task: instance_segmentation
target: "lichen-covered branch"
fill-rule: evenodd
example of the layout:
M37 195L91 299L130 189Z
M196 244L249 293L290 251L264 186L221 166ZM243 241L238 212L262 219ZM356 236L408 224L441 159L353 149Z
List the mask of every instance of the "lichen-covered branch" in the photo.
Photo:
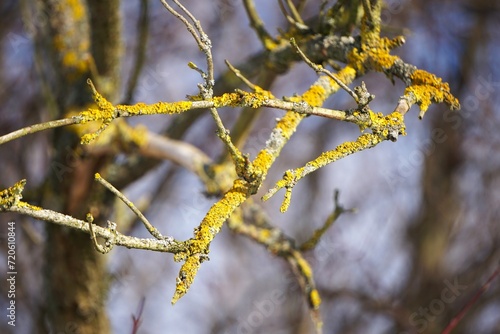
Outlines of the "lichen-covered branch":
M265 49L269 50L274 48L277 44L276 42L267 31L261 19L258 14L253 0L243 0L243 4L247 13L248 18L249 18L251 26L255 31Z
M90 235L90 229L88 221L81 220L61 213L31 205L21 200L22 198L22 192L27 180L21 180L11 187L0 192L0 212L13 212L18 213L32 217L36 219L79 230ZM123 246L129 248L166 252L175 254L183 251L185 247L183 243L177 241L170 237L165 237L160 240L152 238L138 238L124 235L117 231L112 229L94 225L93 228L96 236L105 239L110 245Z
M422 117L431 103L446 103L452 110L460 107L458 100L451 94L449 85L434 75L406 63L390 52L405 42L403 37L391 39L380 36L380 23L381 0L360 0L352 3L356 8L345 24L356 24L360 29L360 36L339 36L318 34L302 20L292 1L286 2L291 12L290 22L292 26L287 33L274 39L269 35L255 9L253 1L243 1L249 17L266 50L265 55L255 59L265 59L266 67L276 73L284 72L294 61L301 59L318 72L324 74L301 95L281 99L275 98L271 92L253 84L233 68L234 72L250 86L251 92L238 90L214 95L214 71L210 40L197 19L177 0L171 0L181 10L177 11L165 0L161 0L166 9L183 23L205 56L207 67L205 71L190 62L189 66L201 75L204 82L198 85L199 93L183 101L128 105L112 104L88 81L93 93L95 105L70 118L29 127L0 137L0 144L36 131L73 124L86 125L87 132L79 133L83 144L96 143L106 129L112 135L98 144L110 145L118 138L128 138L125 142L135 145L145 155L171 159L194 171L210 187L210 178L217 179L204 170L211 160L196 148L161 140L158 136L132 128L117 118L147 115L180 114L189 110L209 109L217 127L217 134L224 144L232 158L234 166L210 164L209 169L226 173L231 178L217 189L223 196L208 211L190 239L181 242L163 236L133 205L129 205L155 238L143 239L129 237L119 233L114 222L104 228L94 224L90 214L85 221L52 211L32 206L21 200L24 180L0 193L0 211L18 212L39 219L80 230L91 235L95 248L104 253L116 245L134 248L173 253L175 261L182 261L172 302L178 301L190 288L202 262L208 259L210 244L233 213L259 190L271 167L303 119L308 115L321 116L357 124L362 132L355 140L342 143L332 150L322 153L303 167L287 170L282 178L262 199L267 200L281 188L287 189L280 211L285 211L290 203L292 190L296 183L311 172L347 156L373 147L384 141L394 141L405 132L404 116L415 103L420 107ZM319 313L320 297L315 287L311 268L300 252L314 247L342 210L336 201L336 208L325 224L300 249L280 230L272 227L266 220L255 215L256 222L245 223L234 216L229 227L267 247L269 251L287 259L299 279L302 289L307 297L318 331L322 328ZM218 115L218 109L224 107L239 107L257 109L265 106L288 111L276 124L264 146L253 161L240 151ZM394 111L386 115L372 111L368 104L374 98L363 84L353 89L349 88L353 80L370 71L382 72L391 80L395 77L403 81L406 88ZM347 90L358 106L350 110L334 110L321 107L327 98L341 89ZM327 70L321 65L332 59L346 64L335 73ZM98 180L123 200L121 193L97 175ZM86 70L93 63L85 62L74 66ZM97 238L105 239L104 245L98 243ZM98 123L97 127L90 126L91 121ZM356 15L364 13L360 22ZM101 92L107 92L106 88L99 87ZM186 152L193 156L186 159ZM293 47L288 43L291 37Z
M184 261L179 273L176 284L176 289L171 303L174 304L187 292L193 281L201 263L208 258L209 248L211 242L217 233L221 230L222 226L236 208L240 206L249 196L249 188L246 182L238 179L234 183L233 188L226 192L222 199L215 203L210 209L198 227L194 230L194 237L186 242L186 250L176 254L174 258L177 261Z
M308 262L297 248L294 241L283 233L280 229L271 225L269 218L258 205L250 201L245 204L238 213L232 216L228 222L228 227L235 232L245 236L264 246L271 253L287 260L297 278L302 291L307 300L313 322L318 333L321 333L322 322L319 308L321 301L319 294L314 281L312 269Z
M0 145L27 135L46 130L64 126L80 123L80 119L76 118L67 118L59 120L45 122L45 123L36 124L17 130L5 135L0 136Z

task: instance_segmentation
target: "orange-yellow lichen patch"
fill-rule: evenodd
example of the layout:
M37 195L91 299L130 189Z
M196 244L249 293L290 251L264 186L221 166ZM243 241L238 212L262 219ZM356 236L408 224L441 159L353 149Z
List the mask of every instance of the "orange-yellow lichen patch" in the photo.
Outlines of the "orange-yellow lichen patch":
M255 88L255 92L249 92L241 91L233 93L226 93L220 96L213 97L212 100L215 108L225 107L227 106L236 107L240 106L245 107L250 107L255 109L260 107L268 100L274 98L271 92L265 90L257 86Z
M381 113L375 113L371 110L369 111L370 119L370 124L360 125L360 128L366 127L370 127L374 132L379 133L385 138L387 138L389 129L398 129L401 135L405 135L405 126L404 119L403 115L398 112L394 112L388 115L384 115Z
M73 80L82 77L80 76L89 70L89 59L90 55L89 50L90 43L87 35L80 32L88 30L88 26L86 8L83 2L78 0L70 0L68 1L58 1L54 8L54 21L57 25L57 33L53 38L53 45L62 65L61 69L69 80Z
M280 210L281 212L285 212L288 208L291 200L291 192L296 183L302 178L312 172L326 165L336 161L349 155L375 146L385 139L381 136L376 134L367 133L362 135L352 142L346 142L337 146L333 151L324 152L314 160L309 162L303 167L292 170L287 170L284 174L283 178L277 182L275 186L271 189L263 196L263 200L267 200L277 192L280 188L286 188L286 192Z
M371 14L369 15L365 11L361 23L361 35L362 43L368 45L373 45L377 43L380 37L380 33L381 17L380 15L382 6L381 1L377 1L374 3L369 5Z
M241 99L241 95L237 93L226 93L222 95L211 98L215 108L219 108L227 106L238 106L238 104Z
M423 112L427 110L431 103L445 103L453 110L460 109L460 104L457 98L454 97L451 93L448 83L443 83L442 79L424 70L417 70L411 75L412 84L406 88L405 95L412 95L413 98Z
M264 103L270 99L274 98L273 94L272 93L257 86L255 86L255 91L254 93L250 93L244 92L243 95L243 105L251 107L255 109L261 107Z
M43 210L44 209L38 206L32 205L28 203L23 201L19 201L17 204L18 207L21 207L26 208L30 210L37 211Z
M319 309L319 307L321 303L321 299L319 293L317 289L312 289L310 293L309 294L309 299L310 303L314 310L315 309Z
M80 20L84 18L85 14L85 8L82 2L83 1L75 0L68 0L67 3L69 7L72 14L74 20Z
M381 72L393 66L394 62L399 59L398 57L390 54L391 49L401 44L401 38L397 38L393 40L385 38L381 38L376 46L372 46L362 45L361 50L355 48L349 53L348 58L349 64L356 69L359 73L363 73L367 70L372 69L376 71Z
M198 228L196 228L194 238L190 245L190 254L201 253L207 253L209 244L220 230L224 222L228 219L232 212L244 202L248 196L248 182L238 179L234 181L233 188L228 191L221 199L212 206Z
M173 304L186 293L192 283L201 262L200 257L209 252L209 247L211 242L215 236L220 230L224 222L228 219L232 212L244 202L248 196L248 182L238 179L233 183L233 188L226 193L223 198L214 204L210 209L201 223L195 230L194 238L187 242L188 249L185 252L177 253L174 258L176 260L186 260L181 268L177 282L176 291L172 300Z
M264 240L264 241L269 239L272 235L273 234L271 230L269 229L263 228L258 230L259 235L258 236L259 240Z
M192 101L180 101L178 102L160 102L149 105L144 103L138 103L134 105L129 106L125 105L117 105L116 108L122 112L128 113L128 116L150 115L165 114L178 114L191 109L192 105Z
M4 190L0 191L0 210L4 210L8 209L13 206L18 204L18 203L22 198L22 192L26 184L26 179L22 179L14 184L14 185Z
M90 108L86 110L81 112L79 115L80 116L82 120L79 124L84 124L89 122L98 121L111 121L115 116L115 111L114 107L111 106L111 108L102 109Z
M314 107L318 107L322 105L326 99L327 97L327 93L325 89L325 88L319 85L312 85L302 96L302 101L306 102L310 105Z
M301 120L306 116L302 114L288 112L280 119L276 125L276 128L281 130L281 135L287 140L292 136Z
M182 296L186 294L194 280L201 263L199 256L192 256L187 258L185 262L181 267L179 274L176 281L176 289L173 297L171 301L172 304L175 304Z
M346 156L365 149L370 148L377 144L381 142L382 139L378 136L369 133L365 133L360 136L354 141L350 142L346 142L337 146L334 150L322 153L317 159L307 164L318 168L330 163L338 160Z
M313 278L312 277L312 270L308 262L301 256L296 258L297 264L303 276L307 277L309 279Z
M263 151L262 149L252 163L253 166L255 170L262 173L266 173L266 172L271 166L274 160L273 154L267 150L265 148Z

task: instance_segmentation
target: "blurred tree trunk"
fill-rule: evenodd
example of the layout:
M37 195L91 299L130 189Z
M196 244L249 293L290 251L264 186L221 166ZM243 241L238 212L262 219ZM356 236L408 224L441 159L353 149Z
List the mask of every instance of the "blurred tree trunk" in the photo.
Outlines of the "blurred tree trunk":
M452 231L453 225L462 218L464 199L460 191L460 178L463 174L460 170L466 159L463 150L467 121L458 123L441 114L436 114L431 126L432 141L435 149L426 156L423 168L421 202L417 215L408 231L408 237L413 247L413 262L408 291L413 291L406 296L412 309L418 314L410 323L418 331L439 332L457 314L463 303L456 302L445 307L444 312L437 317L432 312L430 303L435 299L443 298L443 291L455 283L462 287L471 286L471 282L481 276L482 267L476 271L464 265L458 272L452 272L445 261L454 239ZM487 35L485 26L487 11L478 9L483 5L489 6L487 2L477 5L478 10L471 11L477 17L468 37L463 42L465 51L462 55L460 67L452 73L458 73L457 77L447 79L456 84L453 90L461 96L467 96L474 73L473 69L478 67L475 62ZM458 334L461 329L464 334L467 324L461 323L457 329ZM468 290L467 295L472 293Z
M36 51L39 58L44 59L41 75L50 93L46 101L53 119L62 118L68 111L78 111L91 103L91 94L86 82L89 77L108 96L116 100L119 83L119 61L121 49L119 6L119 1L84 1L40 0L34 4L33 14L37 12L36 23L40 29L36 36ZM105 306L108 284L105 262L106 258L94 250L92 242L87 235L52 224L46 224L47 238L45 264L46 309L42 313L39 328L41 332L51 332L106 333L110 331ZM54 157L50 167L51 176L43 188L41 196L45 205L66 214L81 218L91 209L97 222L106 221L106 199L102 190L93 191L94 174L108 160L106 156L87 154L78 147L79 139L67 129L58 129L53 136Z

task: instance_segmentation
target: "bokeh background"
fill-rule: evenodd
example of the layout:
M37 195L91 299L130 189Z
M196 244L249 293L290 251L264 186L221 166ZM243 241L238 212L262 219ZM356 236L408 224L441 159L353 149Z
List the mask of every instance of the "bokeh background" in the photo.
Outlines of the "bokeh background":
M382 14L385 35L406 34L406 44L395 52L407 62L438 75L448 82L463 106L459 112L451 112L443 105L433 105L423 120L418 120L415 106L406 117L408 134L394 143L384 143L371 150L356 154L309 175L296 186L290 209L284 214L279 213L283 192L261 205L274 223L300 244L332 213L334 189L340 190L340 201L345 208L356 208L356 212L342 215L313 252L307 252L323 302L321 308L326 333L439 333L499 269L500 253L500 97L500 2L483 0L437 1L387 0ZM190 292L174 306L169 305L179 267L171 255L117 248L105 257L111 278L106 307L113 333L126 333L132 330L132 317L144 303L139 333L306 333L312 329L304 297L287 263L246 238L224 229L211 245L210 261L203 265ZM45 59L37 58L31 30L38 27L25 2L4 0L1 4L0 102L0 135L51 118L47 106L47 76L40 78ZM186 67L188 60L203 65L203 56L183 26L163 8L159 1L149 1L146 60L130 102L176 101L196 93L200 75ZM203 196L203 184L191 173L165 160L146 172L124 190L134 202L147 203L146 215L165 234L186 240L216 199ZM18 324L14 330L3 320L0 325L2 333L45 333L43 317L44 299L43 269L52 266L43 254L47 239L44 223L2 213L0 229L2 272L6 272L6 221L15 220L18 228L17 277ZM225 73L224 58L237 66L262 49L239 0L183 1L201 21L212 41L217 75ZM298 167L342 142L356 138L360 131L354 125L308 116L282 152L256 198L272 187L286 169ZM51 130L0 146L0 186L4 188L25 177L29 188L34 189L43 183L51 169ZM453 333L500 333L500 280L498 276L475 302ZM123 51L119 68L123 83L119 84L119 96L125 98L137 47L140 1L124 0L121 4ZM393 85L384 75L372 72L361 79L376 97L371 105L374 110L390 113L405 87L398 81ZM276 97L304 92L317 76L306 64L296 64L287 72L277 77L270 88ZM207 112L190 127L183 138L216 159L224 149L216 136L213 123ZM243 150L253 156L262 148L281 111L263 110ZM254 1L267 29L274 34L288 26L276 1ZM153 116L127 120L132 124L143 124L158 133L172 124L174 116ZM326 107L341 109L356 106L348 95L341 91L326 102ZM304 10L304 18L315 16L321 1L309 1ZM225 110L220 114L229 128L237 118L238 110ZM148 237L142 225L135 224L129 230L130 235ZM3 311L6 305L6 280L2 280L0 302ZM66 332L77 333L70 325ZM118 155L116 163L127 157Z

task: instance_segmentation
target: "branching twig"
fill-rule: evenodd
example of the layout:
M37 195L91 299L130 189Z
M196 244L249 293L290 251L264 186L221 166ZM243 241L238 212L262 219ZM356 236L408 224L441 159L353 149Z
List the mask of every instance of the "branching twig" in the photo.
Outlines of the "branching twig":
M185 250L185 244L177 241L172 238L167 238L160 240L148 238L140 238L124 235L115 230L113 233L108 229L95 225L93 227L96 237L100 237L109 240L113 240L114 246L123 246L127 248L139 249L171 253L176 254ZM1 210L4 211L19 213L36 219L63 226L79 230L90 235L90 231L88 222L57 212L32 206L25 202L20 201L15 205L10 206Z
M356 209L346 209L339 204L338 196L339 198L339 191L335 189L334 198L334 211L330 214L322 227L314 231L314 232L310 239L303 243L299 248L302 251L307 251L313 249L317 245L321 238L324 234L343 213L350 212L354 212Z
M313 63L302 51L297 44L294 38L291 38L290 41L291 45L294 47L306 64L310 66L314 70L318 73L324 73L332 79L354 99L358 104L359 98L354 91L353 91L346 85L335 75L321 66Z
M280 229L271 225L269 217L265 213L256 203L248 203L234 216L230 220L228 225L230 229L237 233L241 234L266 247L269 252L277 256L284 258L289 264L294 274L307 301L308 307L317 333L322 333L322 321L319 309L321 301L319 294L314 281L312 270L308 262L294 245L294 241L283 233Z
M390 54L391 49L401 44L401 39L390 40L380 37L380 0L363 1L365 11L359 39L331 37L337 47L332 50L328 49L327 38L309 37L311 49L303 48L308 53L321 49L318 59L335 59L348 64L335 75L323 69L307 58L292 39L292 44L304 61L318 72L325 73L304 94L285 100L276 99L271 93L253 85L254 92L249 93L240 91L213 96L214 77L211 44L200 23L178 0L172 0L180 9L181 13L173 9L165 0L161 0L166 9L185 25L206 57L207 67L206 73L191 63L191 67L198 71L205 82L198 86L201 93L190 100L169 103L161 102L150 105L140 103L133 106L113 105L97 92L93 84L89 81L98 108L92 108L71 119L57 121L43 128L31 127L23 133L0 137L0 144L12 139L47 128L94 121L102 121L99 130L82 137L82 143L90 143L117 118L153 114L176 114L195 109L209 108L216 124L219 136L231 153L239 178L235 179L232 187L211 207L191 238L184 242L179 242L170 237L163 237L132 204L117 190L97 174L96 179L123 200L141 220L149 231L157 239L139 239L120 234L113 225L107 228L92 224L91 217L84 221L52 211L35 207L21 201L25 180L0 193L0 211L18 212L39 219L81 230L90 234L97 248L103 251L116 245L134 248L174 253L176 261L184 261L180 270L173 299L173 304L187 292L194 280L201 263L208 258L210 244L232 213L258 191L269 170L285 145L306 115L318 115L351 122L359 125L362 130L369 128L373 133L364 133L354 141L343 143L330 152L325 152L302 168L286 171L284 178L263 197L268 198L281 188L287 188L281 211L288 207L293 186L304 176L327 164L349 155L372 147L385 140L395 140L399 134L404 134L403 115L414 102L424 110L433 102L444 102L453 107L460 104L451 94L448 85L435 76L404 63L399 57ZM259 108L264 106L283 109L288 111L277 123L264 147L252 162L237 149L218 115L217 109L225 106ZM393 114L386 116L374 113L367 108L363 113L325 109L320 107L330 95L343 88L354 98L358 106L367 106L371 96L363 86L353 92L348 87L356 77L370 70L382 72L390 77L395 76L401 78L408 87L404 94L407 105L400 101ZM268 52L270 63L277 67L285 63L285 68L300 57L295 56L282 60L290 49L287 45L281 49L281 44L271 38L257 14L252 0L244 0L252 24ZM320 302L319 296L312 280L312 273L309 266L295 247L287 249L287 258L297 274L310 303L311 309L316 313ZM312 247L333 222L333 217L313 237L305 249ZM279 251L289 244L267 238L264 242ZM105 238L106 248L99 247L96 237ZM296 21L301 22L299 13L293 15ZM294 4L289 0L289 7L293 13Z
M132 202L125 197L122 193L107 181L101 177L99 173L95 173L95 180L101 184L110 191L121 200L134 212L144 225L149 232L158 240L163 240L172 241L172 237L164 237L147 219L135 206Z
M204 53L206 57L207 65L207 72L204 78L206 81L205 87L207 90L206 92L202 91L201 93L204 98L210 98L213 93L212 90L214 83L213 61L211 51L211 42L210 40L202 28L200 23L189 10L178 1L176 0L172 0L187 16L193 23L192 25L185 17L170 6L166 0L161 0L162 3L167 10L184 24L195 40L197 44Z
M89 212L86 217L87 222L88 222L90 233L92 241L93 241L94 247L97 251L103 254L105 254L109 253L112 249L114 245L114 240L109 240L111 239L106 240L106 242L104 246L98 243L97 238L95 232L93 228L93 222L94 218L93 217ZM108 221L108 226L109 230L113 233L111 233L114 237L114 233L116 230L116 224Z
M136 334L138 331L142 321L142 315L144 310L145 302L145 297L142 297L138 307L137 311L135 315L133 313L132 318L133 326L132 330L132 334Z

